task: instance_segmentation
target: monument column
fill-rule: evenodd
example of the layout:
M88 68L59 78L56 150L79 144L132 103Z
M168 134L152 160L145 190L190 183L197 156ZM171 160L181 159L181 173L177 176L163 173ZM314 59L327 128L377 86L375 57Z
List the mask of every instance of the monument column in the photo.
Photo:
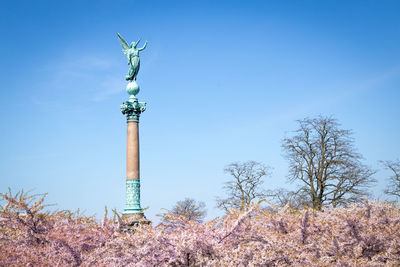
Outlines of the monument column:
M139 118L141 113L145 111L146 107L146 103L142 102L139 102L135 96L139 91L139 87L134 80L127 85L127 92L131 95L128 100L121 105L121 112L127 116L127 146L126 169L126 205L123 214L124 220L130 225L136 225L142 223L149 223L145 217L140 204L140 165L139 142Z
M139 118L141 113L145 111L146 103L142 102L139 102L133 93L138 93L139 87L135 81L128 83L127 90L130 95L131 95L129 99L121 105L121 112L127 116L127 146L126 169L126 205L123 214L124 220L130 225L136 225L142 223L148 223L148 222L143 213L140 203L140 165L139 142Z
M139 86L136 81L136 77L138 73L140 65L139 51L146 49L147 40L145 44L142 48L137 48L137 44L141 41L134 42L130 45L118 34L119 39L124 53L128 59L129 71L126 76L126 80L129 81L126 90L130 96L128 100L123 103L120 107L122 114L126 115L127 121L127 139L126 176L126 205L122 217L129 226L133 226L143 223L149 223L145 217L140 204L140 165L139 142L139 120L141 113L145 111L146 107L146 102L138 102L136 96L139 92Z

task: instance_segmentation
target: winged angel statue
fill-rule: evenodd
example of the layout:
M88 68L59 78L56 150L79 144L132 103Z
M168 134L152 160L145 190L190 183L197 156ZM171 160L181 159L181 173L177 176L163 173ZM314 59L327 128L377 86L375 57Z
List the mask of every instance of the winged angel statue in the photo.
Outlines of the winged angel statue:
M145 49L147 44L147 40L142 48L136 48L139 43L141 39L140 39L136 42L132 42L130 46L119 33L117 33L119 39L124 53L128 60L129 70L128 74L126 76L126 80L129 81L136 81L136 77L139 71L140 65L139 51L141 51Z

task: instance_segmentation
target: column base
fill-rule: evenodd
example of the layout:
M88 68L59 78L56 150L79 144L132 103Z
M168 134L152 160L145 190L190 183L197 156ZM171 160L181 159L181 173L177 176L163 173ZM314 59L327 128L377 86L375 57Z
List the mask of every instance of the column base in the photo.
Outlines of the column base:
M144 214L145 213L125 213L125 211L122 215L122 218L127 225L128 227L132 227L137 226L141 224L151 224L151 221L147 220L147 219Z

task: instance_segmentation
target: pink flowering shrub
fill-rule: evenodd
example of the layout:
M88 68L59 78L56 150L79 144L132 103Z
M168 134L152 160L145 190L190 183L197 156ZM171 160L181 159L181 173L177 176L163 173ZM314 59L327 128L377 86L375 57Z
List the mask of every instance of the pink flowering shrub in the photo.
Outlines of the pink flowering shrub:
M5 204L1 209L0 218L0 266L170 266L400 266L400 208L384 202L370 202L355 204L345 208L335 208L316 211L310 209L296 210L286 207L273 210L262 210L259 205L252 205L245 211L232 210L225 218L212 220L202 224L169 214L165 215L171 223L156 225L141 225L132 232L121 232L122 222L105 217L100 223L93 218L65 211L43 212L43 196L36 201L34 197L21 193L14 196L10 194L2 194Z

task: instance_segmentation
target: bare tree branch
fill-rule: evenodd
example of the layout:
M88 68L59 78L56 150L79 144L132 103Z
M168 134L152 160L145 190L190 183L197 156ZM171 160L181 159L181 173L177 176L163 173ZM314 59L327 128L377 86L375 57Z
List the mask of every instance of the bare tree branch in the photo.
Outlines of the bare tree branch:
M284 207L284 206L288 205L293 208L297 209L307 207L312 207L312 203L309 200L308 196L308 192L304 191L304 188L299 188L299 190L295 191L291 191L284 188L277 188L279 189L272 190L268 190L266 193L266 197L271 200L271 202L278 206Z
M389 177L389 183L387 187L384 192L389 195L396 197L398 199L400 199L400 160L398 159L395 161L380 161L381 164L387 169L391 171L393 175Z

